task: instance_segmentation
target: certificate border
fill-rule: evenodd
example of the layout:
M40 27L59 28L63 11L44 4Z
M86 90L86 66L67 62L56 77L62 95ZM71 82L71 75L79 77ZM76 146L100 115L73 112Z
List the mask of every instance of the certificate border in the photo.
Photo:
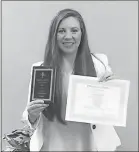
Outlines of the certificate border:
M71 75L70 78L69 82L69 86L67 102L66 117L65 117L67 121L73 121L84 122L89 123L89 122L93 123L97 123L102 124L101 119L103 118L103 124L118 126L126 126L126 119L127 109L128 99L129 91L130 81L126 80L115 79L104 82L98 83L98 78L94 77L83 76L75 75ZM91 84L91 85L95 84L100 86L101 85L104 87L108 87L113 86L113 83L110 82L115 82L115 86L113 87L119 87L120 85L121 91L120 105L117 119L111 120L113 119L103 117L97 117L95 116L90 118L86 116L84 119L85 115L78 114L80 115L74 113L74 108L73 108L75 104L74 100L75 94L76 85L79 83ZM94 119L97 118L98 120L98 121ZM109 121L111 122L108 122Z

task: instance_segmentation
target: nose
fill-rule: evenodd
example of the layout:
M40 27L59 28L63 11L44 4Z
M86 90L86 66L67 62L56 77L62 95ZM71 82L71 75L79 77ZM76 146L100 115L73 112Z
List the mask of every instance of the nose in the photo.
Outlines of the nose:
M69 31L67 31L65 35L65 39L71 39L72 37L72 33Z

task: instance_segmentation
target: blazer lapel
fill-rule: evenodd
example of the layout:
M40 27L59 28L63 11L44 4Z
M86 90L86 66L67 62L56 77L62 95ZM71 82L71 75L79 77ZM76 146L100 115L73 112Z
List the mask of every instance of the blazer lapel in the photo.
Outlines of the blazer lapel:
M93 129L92 125L94 124L91 124L91 128L93 133L94 139L95 144L98 151L115 151L117 146L121 145L120 139L119 138L113 126L107 125L105 125L97 124L95 129ZM107 59L107 56L99 54L98 55L99 59L104 63L104 65L97 59L93 56L92 57L96 71L98 79L99 78L103 75L104 75L105 72L109 72L107 73L112 74L111 68L109 67Z

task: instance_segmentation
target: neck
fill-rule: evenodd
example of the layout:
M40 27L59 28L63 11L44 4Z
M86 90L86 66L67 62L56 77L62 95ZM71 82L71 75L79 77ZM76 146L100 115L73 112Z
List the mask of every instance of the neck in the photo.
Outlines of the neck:
M67 73L73 72L72 71L74 66L74 62L76 57L76 53L74 54L72 54L68 55L70 54L66 55L68 54L64 55L66 54L62 55L61 65L59 66L61 66L61 70Z

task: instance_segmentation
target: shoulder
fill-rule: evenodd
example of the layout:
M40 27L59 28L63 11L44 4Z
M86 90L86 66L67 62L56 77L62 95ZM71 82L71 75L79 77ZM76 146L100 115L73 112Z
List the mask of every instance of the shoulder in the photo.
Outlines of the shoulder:
M39 66L44 62L42 61L38 62L34 63L33 62L32 67L35 66Z
M92 54L92 59L94 63L96 70L97 71L99 72L97 73L103 73L104 72L105 74L106 70L108 74L111 75L113 74L112 70L109 63L107 55L100 53L96 53L98 54ZM105 66L105 71L104 68L104 64Z
M31 74L32 76L32 71L34 66L39 66L44 62L42 61L34 63L33 63L31 67Z
M42 61L38 62L36 62L32 64L31 68L31 72L34 66L39 66L44 62Z
M108 58L106 54L100 53L93 53L95 54L91 54L92 56L93 61L94 60L101 61L106 65L108 65Z

